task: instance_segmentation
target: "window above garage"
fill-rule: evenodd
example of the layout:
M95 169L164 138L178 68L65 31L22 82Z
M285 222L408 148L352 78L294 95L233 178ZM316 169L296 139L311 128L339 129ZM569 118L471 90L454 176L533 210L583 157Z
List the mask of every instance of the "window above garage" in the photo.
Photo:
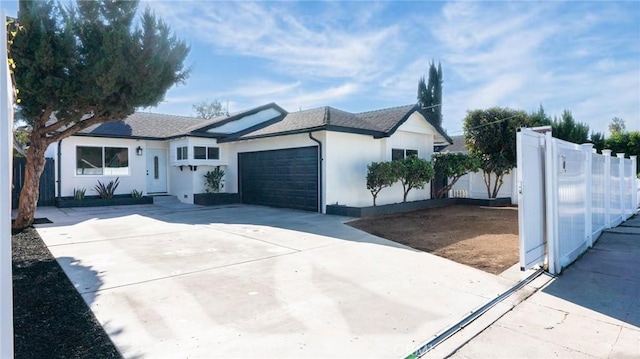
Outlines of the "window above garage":
M219 147L194 146L194 159L199 160L219 160L220 158L220 152Z

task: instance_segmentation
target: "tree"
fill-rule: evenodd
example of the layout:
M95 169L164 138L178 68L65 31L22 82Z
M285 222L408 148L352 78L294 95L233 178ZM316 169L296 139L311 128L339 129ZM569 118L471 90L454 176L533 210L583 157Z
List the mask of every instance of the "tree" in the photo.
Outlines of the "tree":
M553 123L552 122L551 118L547 115L542 105L541 103L538 110L534 112L532 112L529 116L529 122L528 126L532 127L537 126L549 126Z
M411 189L416 188L424 188L425 184L433 179L435 175L435 171L431 162L414 156L410 156L404 159L392 161L392 166L394 174L401 183L403 187L403 202L407 202L407 196Z
M376 206L376 200L379 193L384 188L392 186L398 179L393 169L391 162L372 162L367 168L366 182L367 188L371 193L373 197L373 206Z
M192 109L196 112L196 117L204 119L210 119L214 117L223 115L225 112L222 108L222 104L215 99L212 101L205 101L192 105Z
M167 25L147 8L140 16L139 25L133 26L139 1L104 1L81 1L63 6L52 1L20 1L18 19L21 29L11 43L11 52L15 61L15 83L19 93L18 110L31 128L26 159L24 186L20 196L18 214L13 226L18 230L32 224L39 193L39 179L45 164L44 154L48 145L95 124L121 120L134 112L136 108L152 106L160 102L170 87L185 80L189 74L183 63L190 48L175 36Z
M552 133L554 137L567 141L579 144L588 142L589 134L589 128L588 124L576 122L569 110L564 110L560 119L555 118L551 125L552 127Z
M480 162L478 158L464 153L441 153L434 155L434 168L435 172L441 174L445 177L450 179L449 183L438 191L436 194L436 198L442 198L455 184L462 176L468 173L477 171L480 167Z
M613 117L611 122L608 126L608 128L611 134L624 132L626 129L625 121L622 119L618 117Z
M603 133L599 132L592 132L590 136L590 142L591 142L598 153L601 153L605 146L605 139Z
M529 116L523 111L506 108L495 107L485 110L478 110L468 111L463 127L466 145L469 150L469 154L478 158L489 198L496 198L502 184L504 175L516 166L516 132L519 127L525 127L530 125Z
M443 77L441 64L439 63L437 69L433 61L430 63L429 71L428 84L425 84L425 80L424 76L420 78L418 86L418 103L427 113L432 115L432 118L436 120L438 125L442 126L442 91Z
M640 131L623 131L619 132L614 132L604 140L604 149L611 149L614 156L618 153L625 153L627 157L635 155L640 157ZM637 163L636 173L640 173L640 163Z

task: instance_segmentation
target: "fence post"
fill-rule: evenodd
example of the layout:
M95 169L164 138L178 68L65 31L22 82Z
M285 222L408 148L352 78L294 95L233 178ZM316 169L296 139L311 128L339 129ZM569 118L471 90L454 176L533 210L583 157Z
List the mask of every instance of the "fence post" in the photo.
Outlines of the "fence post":
M620 206L621 220L623 223L626 219L625 202L625 185L624 187L625 182L624 161L624 153L617 153L616 155L619 159L620 165L619 174L620 172L619 180Z
M611 228L611 191L611 150L607 149L602 150L602 154L605 160L604 171L604 201L605 207L604 220L605 228Z
M585 162L584 160L585 168L585 232L584 234L587 241L589 247L592 247L593 243L592 216L592 202L593 198L592 193L592 156L593 145L589 143L590 144L582 144L583 156L585 156Z
M634 174L637 168L637 155L632 155L634 156L630 156L631 161L631 165L632 187L631 189L632 193L632 203L631 214L632 216L637 213L638 203L638 193L637 189L638 183L637 185L638 179L636 178L636 174Z
M556 139L553 138L551 132L545 132L545 139L545 210L546 224L548 265L550 274L558 274L562 271L559 252L558 217L558 168Z

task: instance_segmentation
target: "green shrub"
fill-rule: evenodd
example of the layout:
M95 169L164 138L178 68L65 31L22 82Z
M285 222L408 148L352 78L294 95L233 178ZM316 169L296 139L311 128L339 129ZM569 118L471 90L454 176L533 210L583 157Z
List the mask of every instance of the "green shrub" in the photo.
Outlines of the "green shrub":
M410 156L404 159L393 161L392 164L393 171L403 186L403 202L406 202L409 191L414 188L424 188L425 184L434 179L435 173L432 163L430 161L413 156Z
M393 185L398 179L393 169L391 162L372 162L367 168L366 182L367 188L371 193L373 197L373 206L376 206L376 200L379 193L382 189Z
M222 187L221 181L225 174L223 170L222 171L218 165L213 171L209 171L204 175L206 182L205 181L206 187L205 191L208 193L218 193Z
M131 197L134 198L139 198L143 197L143 192L135 189L134 188L131 192Z

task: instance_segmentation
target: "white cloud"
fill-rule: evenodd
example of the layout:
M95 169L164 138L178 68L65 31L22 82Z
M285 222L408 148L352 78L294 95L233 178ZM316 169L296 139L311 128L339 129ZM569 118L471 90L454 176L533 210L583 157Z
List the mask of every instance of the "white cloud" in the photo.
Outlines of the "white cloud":
M392 69L393 60L404 45L400 38L401 31L399 26L395 24L377 28L368 27L364 24L356 28L347 29L344 23L339 26L328 26L323 18L307 16L303 18L285 3L213 2L186 2L175 8L166 2L152 3L153 9L180 31L189 31L194 36L214 46L220 55L229 52L238 55L268 60L270 69L306 77L335 78L357 78L362 81L377 76ZM360 22L374 15L371 10L360 18ZM338 5L333 4L334 11L341 11L334 8Z
M443 49L445 68L454 78L455 88L445 87L444 99L455 103L444 107L445 126L459 131L467 109L507 106L532 111L542 102L549 114L559 114L565 108L572 110L575 120L588 123L593 130L601 131L613 116L627 117L627 121L639 122L632 127L640 127L640 38L612 31L616 21L629 21L629 15L615 5L591 4L535 3L479 3L457 2L445 5L442 11L444 20L434 28L433 33ZM634 61L617 59L614 55L620 49L635 54Z

